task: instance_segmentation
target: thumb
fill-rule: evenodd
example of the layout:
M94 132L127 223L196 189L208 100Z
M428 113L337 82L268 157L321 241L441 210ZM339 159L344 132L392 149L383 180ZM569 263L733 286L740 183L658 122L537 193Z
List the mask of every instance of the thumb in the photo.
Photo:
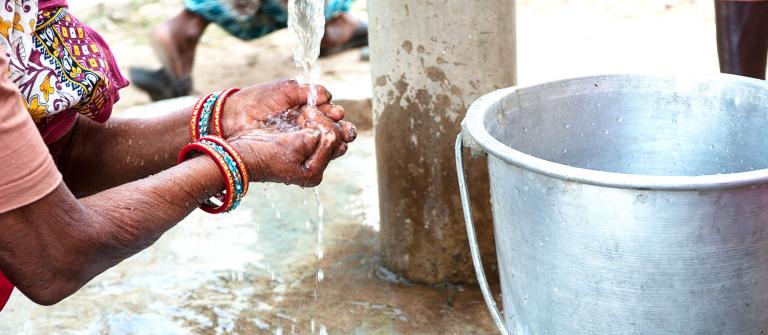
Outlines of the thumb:
M308 128L297 131L291 132L288 139L291 145L301 157L304 160L308 159L316 150L321 140L321 133L319 130L312 128Z
M324 133L319 142L317 149L309 159L304 164L305 169L312 174L322 174L329 162L333 159L333 155L335 151L336 136L333 132Z

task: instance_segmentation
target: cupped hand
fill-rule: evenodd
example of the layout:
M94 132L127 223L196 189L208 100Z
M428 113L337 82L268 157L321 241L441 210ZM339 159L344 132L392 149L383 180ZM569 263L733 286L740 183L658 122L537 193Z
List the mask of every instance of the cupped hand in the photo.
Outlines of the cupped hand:
M317 85L312 88L308 85L302 85L294 80L280 80L274 82L252 86L244 89L232 95L226 102L222 115L222 126L225 139L237 133L250 129L264 128L266 123L274 117L291 109L297 109L307 103L309 95L313 90L316 95L318 107L330 102L332 96L323 86ZM338 122L344 117L342 109L325 107L321 109L326 112L325 116L334 122Z
M356 138L356 129L351 123L342 121L336 122L326 115L344 115L343 107L328 104L324 104L316 108L306 107L299 109L289 109L260 120L257 126L249 127L234 134L229 138L229 142L240 152L249 170L253 182L277 182L307 187L316 186L322 181L323 173L331 161L345 154L349 144Z

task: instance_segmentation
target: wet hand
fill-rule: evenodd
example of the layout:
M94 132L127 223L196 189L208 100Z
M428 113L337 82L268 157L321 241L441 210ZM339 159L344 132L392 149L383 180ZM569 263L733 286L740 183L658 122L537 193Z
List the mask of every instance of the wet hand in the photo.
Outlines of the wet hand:
M274 117L291 109L297 109L307 103L312 89L316 95L317 99L316 104L321 106L330 102L332 96L324 87L319 85L311 89L309 85L302 85L293 80L282 80L253 86L244 89L232 95L226 103L222 115L222 125L225 139L235 134L250 129L263 128L267 122ZM336 122L340 121L343 117L343 110L327 107L322 109L327 112L326 117Z
M316 108L304 107L301 113L297 119L298 123L304 128L316 129L321 132L322 136L319 146L328 150L317 150L330 153L330 159L334 159L340 157L345 154L348 148L348 143L352 142L356 139L357 133L356 127L350 122L342 121L335 122L326 115L340 115L343 119L344 110L341 106L329 104L324 104Z
M315 108L304 107L299 110L291 109L266 118L259 127L252 127L233 134L229 140L240 152L244 159L254 182L277 182L309 187L318 185L321 181L325 170L331 161L345 154L348 148L348 143L353 142L357 134L356 129L351 123L342 121L336 122L326 115L344 115L343 107L325 104Z

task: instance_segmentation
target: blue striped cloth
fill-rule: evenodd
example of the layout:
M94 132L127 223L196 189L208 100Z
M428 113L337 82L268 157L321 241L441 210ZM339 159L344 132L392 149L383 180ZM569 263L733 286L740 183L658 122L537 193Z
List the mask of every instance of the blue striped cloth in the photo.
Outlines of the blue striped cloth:
M234 36L244 40L250 40L262 37L270 33L287 27L287 12L282 0L183 0L186 9L199 15L208 21L218 25ZM341 13L348 12L354 0L325 0L326 5L325 10L327 20Z

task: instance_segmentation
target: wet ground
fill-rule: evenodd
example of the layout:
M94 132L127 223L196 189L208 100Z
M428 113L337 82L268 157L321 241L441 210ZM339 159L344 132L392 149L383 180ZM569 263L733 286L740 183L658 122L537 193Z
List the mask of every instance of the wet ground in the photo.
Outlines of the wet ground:
M16 291L0 317L0 334L345 334L489 334L493 329L477 289L457 287L430 288L407 284L379 266L378 219L377 195L372 135L367 131L361 135L353 150L331 167L319 191L324 212L322 259L318 259L318 210L313 191L281 185L262 186L255 184L240 210L228 215L214 216L196 212L170 231L155 245L98 277L72 297L53 307L36 306ZM322 271L322 281L318 280L318 271Z

